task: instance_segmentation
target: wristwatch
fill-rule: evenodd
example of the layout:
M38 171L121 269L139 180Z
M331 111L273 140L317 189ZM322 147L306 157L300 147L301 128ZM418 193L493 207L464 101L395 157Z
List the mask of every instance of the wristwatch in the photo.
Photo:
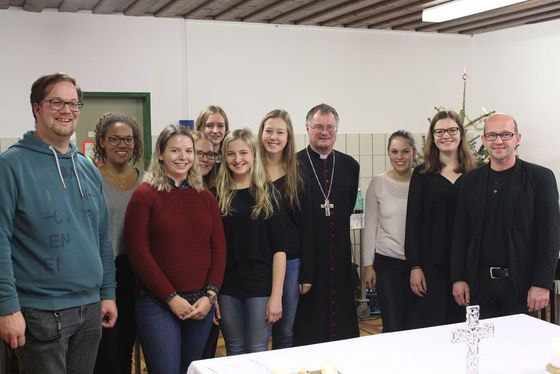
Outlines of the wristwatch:
M206 296L207 296L211 304L215 304L217 301L217 295L214 293L209 292L207 291L205 295Z

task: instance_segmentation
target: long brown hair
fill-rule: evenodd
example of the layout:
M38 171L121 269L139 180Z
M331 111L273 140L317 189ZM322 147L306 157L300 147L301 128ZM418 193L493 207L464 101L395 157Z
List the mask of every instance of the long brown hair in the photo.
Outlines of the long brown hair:
M424 151L424 168L421 173L431 172L438 173L446 166L440 159L440 152L435 144L433 131L436 124L440 120L448 118L454 121L459 128L460 134L460 142L457 153L458 161L458 165L454 172L459 173L464 173L474 168L476 165L474 157L468 145L466 137L466 132L461 119L457 113L453 111L439 111L431 120Z
M262 139L265 124L269 119L278 118L285 122L287 127L287 142L282 152L282 165L286 173L286 189L287 201L292 209L299 210L300 208L300 203L298 193L300 188L303 188L301 178L298 171L298 162L295 150L295 140L293 128L290 116L285 110L280 109L276 109L265 115L259 126L258 139L258 146L265 169L267 169L266 151L263 144Z

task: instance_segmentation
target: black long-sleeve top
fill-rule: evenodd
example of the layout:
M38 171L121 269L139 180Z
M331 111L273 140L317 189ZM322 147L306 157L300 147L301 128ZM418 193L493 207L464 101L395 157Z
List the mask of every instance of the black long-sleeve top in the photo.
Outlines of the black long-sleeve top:
M420 173L425 168L421 165L414 170L411 180L408 197L405 239L405 253L406 259L410 266L421 266L425 263L444 265L449 264L449 260L452 241L453 229L458 197L458 187L461 177L454 184L439 173L428 172Z
M223 217L224 229L227 247L226 268L221 293L241 297L259 297L270 296L272 285L272 271L273 257L276 252L284 252L285 220L282 210L275 204L273 216L265 220L263 213L255 219L250 216L255 200L248 189L242 189L237 191L231 202L230 212L228 216Z
M286 223L285 232L284 248L288 259L300 258L301 261L299 279L299 283L312 283L314 274L313 257L314 253L313 246L313 231L311 205L311 197L309 187L300 186L298 195L299 197L300 209L292 208L289 203L286 193L286 177L284 176L272 182L282 198L282 207Z

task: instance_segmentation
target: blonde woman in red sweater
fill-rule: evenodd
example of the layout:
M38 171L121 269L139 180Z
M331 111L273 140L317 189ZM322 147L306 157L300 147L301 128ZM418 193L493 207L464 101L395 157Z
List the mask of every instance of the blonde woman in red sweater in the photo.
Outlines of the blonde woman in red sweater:
M186 127L169 124L159 135L145 181L134 193L129 203L125 220L125 233L130 260L139 281L139 294L136 301L136 310L139 335L149 372L153 374L164 374L185 373L191 361L200 359L211 328L214 304L223 279L225 263L225 242L221 216L214 196L203 186L196 159L193 137Z

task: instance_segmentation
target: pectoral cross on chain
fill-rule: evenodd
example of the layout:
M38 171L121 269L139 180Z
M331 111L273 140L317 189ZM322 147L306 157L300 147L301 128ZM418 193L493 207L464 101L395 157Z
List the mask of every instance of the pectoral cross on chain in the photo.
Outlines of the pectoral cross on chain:
M453 343L460 342L466 342L468 348L466 360L466 374L478 374L479 350L479 345L480 339L485 338L492 337L494 333L494 326L488 323L480 325L479 322L479 305L467 306L466 311L467 327L451 331L451 340Z
M330 204L329 198L332 188L334 178L334 174L336 157L336 153L333 153L332 160L332 170L330 180L329 188L326 194L320 179L318 176L310 156L308 148L306 148L306 152L308 157L310 166L313 171L315 177L320 191L325 198L324 203L319 206L325 210L325 216L331 216L331 209L334 209L334 204ZM323 161L326 162L326 155Z
M329 199L325 199L325 200L324 204L321 204L321 208L325 210L325 216L330 216L331 214L331 209L334 209L334 204L330 203Z

